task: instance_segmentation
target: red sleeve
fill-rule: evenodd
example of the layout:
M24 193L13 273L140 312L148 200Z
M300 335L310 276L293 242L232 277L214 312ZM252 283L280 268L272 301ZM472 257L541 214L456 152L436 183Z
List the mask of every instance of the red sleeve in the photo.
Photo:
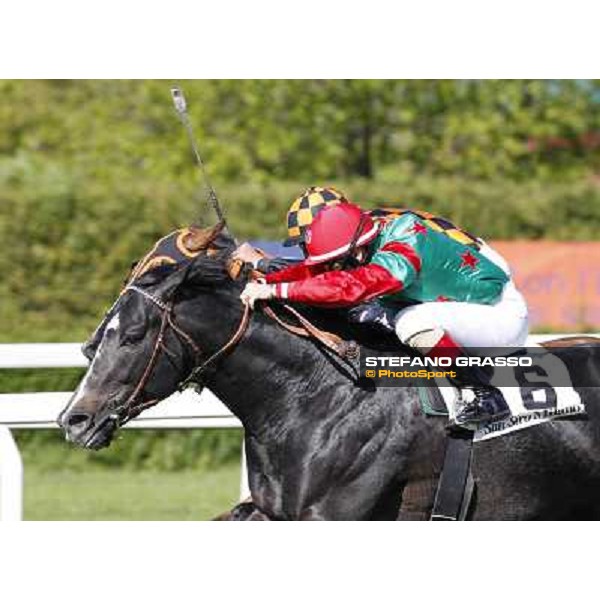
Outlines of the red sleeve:
M403 284L386 269L374 263L348 271L330 271L304 280L287 283L278 283L276 287L276 296L280 298L287 298L294 301L329 307L342 307L351 306L384 295L400 291Z
M322 271L323 267L319 265L313 267L309 267L302 264L296 264L298 265L293 265L272 273L266 274L265 279L267 283L290 282L310 278L318 274Z

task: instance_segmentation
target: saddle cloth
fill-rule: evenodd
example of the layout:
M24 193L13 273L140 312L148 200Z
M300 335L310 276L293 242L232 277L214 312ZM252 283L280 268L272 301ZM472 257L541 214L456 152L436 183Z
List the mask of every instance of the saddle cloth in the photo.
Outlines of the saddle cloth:
M546 372L552 373L560 385L553 385L552 380L542 381L537 389L534 383L527 387L520 387L515 380L515 385L510 387L498 386L512 414L503 420L480 425L475 428L473 442L479 442L543 423L553 419L585 415L585 407L578 392L571 386L566 386L565 382L570 380L566 366L558 356L548 355L544 357ZM427 388L418 388L424 413L433 416L447 415L449 419L453 420L461 403L471 401L474 393L470 390L460 390L446 382L446 384ZM493 376L490 383L494 384Z

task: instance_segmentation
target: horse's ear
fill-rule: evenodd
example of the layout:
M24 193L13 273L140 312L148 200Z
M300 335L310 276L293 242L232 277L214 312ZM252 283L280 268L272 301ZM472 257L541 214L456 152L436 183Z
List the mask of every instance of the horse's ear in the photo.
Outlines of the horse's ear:
M204 229L193 226L193 225L189 227L189 234L185 236L183 243L187 250L190 252L196 253L207 249L214 240L219 236L225 225L224 221L221 221L212 227L206 228Z
M226 268L229 275L232 280L236 280L241 276L242 270L244 266L244 262L242 260L229 258L226 263Z

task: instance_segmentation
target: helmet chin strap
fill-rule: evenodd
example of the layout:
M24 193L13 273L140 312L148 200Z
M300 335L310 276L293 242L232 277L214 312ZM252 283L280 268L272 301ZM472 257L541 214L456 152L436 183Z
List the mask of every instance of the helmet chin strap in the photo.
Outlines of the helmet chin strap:
M362 263L354 255L358 240L363 230L365 225L370 218L368 214L363 213L358 224L348 249L341 261L341 269L344 270L350 268L354 268Z

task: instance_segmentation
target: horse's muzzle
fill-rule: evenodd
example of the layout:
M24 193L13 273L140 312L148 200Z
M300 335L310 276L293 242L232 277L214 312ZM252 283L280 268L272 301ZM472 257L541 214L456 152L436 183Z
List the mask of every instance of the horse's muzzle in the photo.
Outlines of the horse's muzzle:
M82 411L75 410L63 416L59 420L59 424L65 433L66 440L87 449L97 450L107 446L111 443L114 433L118 427L118 419L113 415L108 415L96 423L93 415Z

